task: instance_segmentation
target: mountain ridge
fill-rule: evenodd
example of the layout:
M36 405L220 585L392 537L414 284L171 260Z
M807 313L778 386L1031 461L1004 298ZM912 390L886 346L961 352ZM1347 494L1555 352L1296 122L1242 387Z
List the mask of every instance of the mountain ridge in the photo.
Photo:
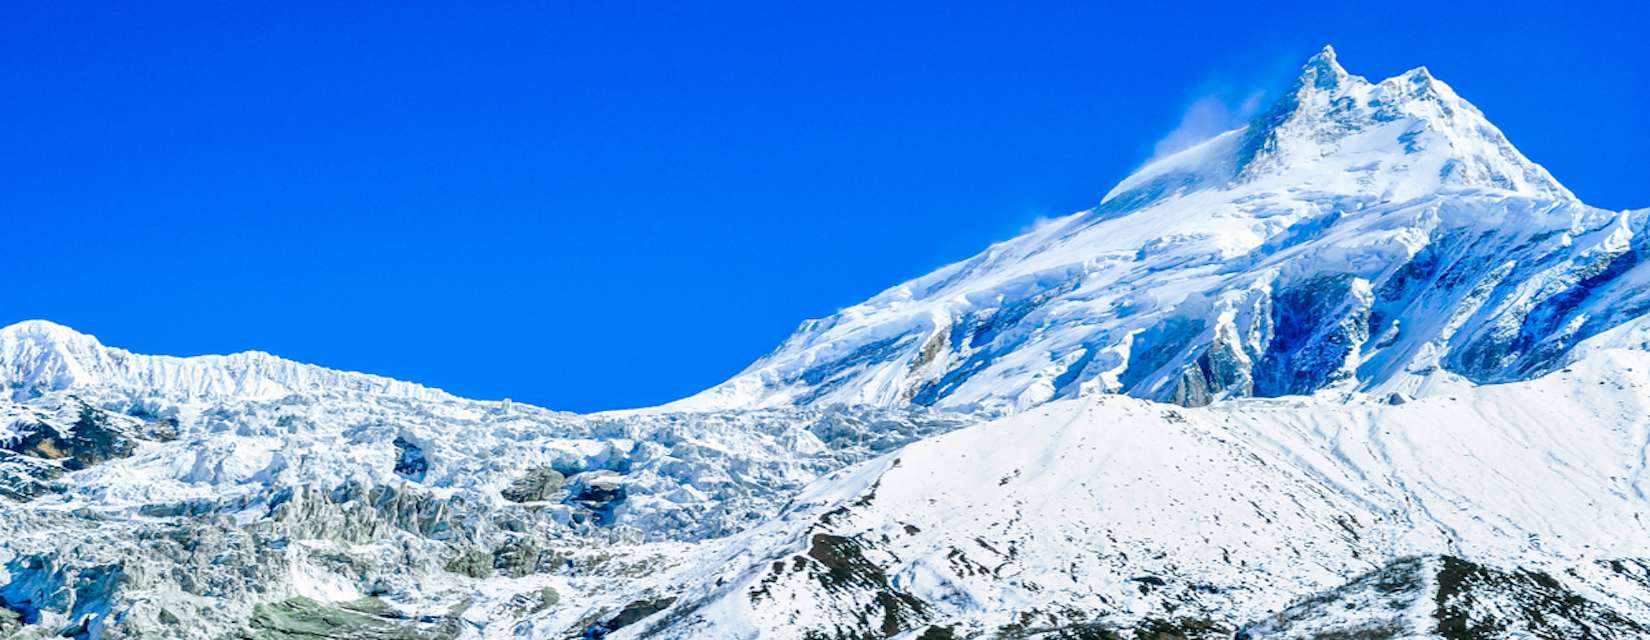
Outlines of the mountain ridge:
M232 354L183 357L139 354L104 345L95 337L46 320L26 320L0 328L0 382L16 400L75 387L110 385L147 389L153 393L184 398L231 396L246 399L274 399L291 393L352 392L431 400L453 398L444 391L416 383L371 374L336 370L291 360L260 351L245 351Z
M1196 405L1228 397L1309 393L1341 386L1415 393L1459 379L1481 382L1525 377L1559 366L1573 346L1627 318L1596 322L1578 308L1612 296L1618 309L1641 308L1643 300L1626 283L1640 279L1647 211L1608 211L1584 205L1542 168L1526 158L1476 109L1422 67L1375 84L1346 72L1328 48L1306 63L1294 88L1252 123L1147 165L1119 183L1095 208L1065 216L822 319L807 321L781 346L723 384L668 406L682 410L811 404L925 405L992 414L1012 413L1058 398L1107 391ZM1308 309L1311 300L1349 301L1333 309ZM1557 352L1531 355L1542 342L1560 344ZM1305 376L1289 379L1302 364L1312 369Z

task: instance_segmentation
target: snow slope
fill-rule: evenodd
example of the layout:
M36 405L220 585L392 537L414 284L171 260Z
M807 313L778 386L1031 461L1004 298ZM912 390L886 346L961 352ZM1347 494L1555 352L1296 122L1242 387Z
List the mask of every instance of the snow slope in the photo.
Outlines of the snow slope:
M1650 300L1643 292L1647 211L1611 212L1582 205L1543 169L1520 154L1479 111L1422 68L1376 83L1346 73L1328 48L1306 64L1293 88L1253 123L1146 166L1117 185L1097 208L1061 218L824 319L808 321L777 350L718 387L670 406L691 409L831 404L924 405L1003 415L1057 399L1107 391L1195 406L1226 397L1273 397L1331 388L1418 393L1462 379L1481 383L1523 379L1559 368L1577 343L1644 313Z
M1115 395L1051 403L1015 416L930 438L810 487L795 510L748 536L761 542L737 581L700 583L659 626L638 628L636 638L660 631L663 637L869 637L890 626L910 633L943 626L961 637L1084 627L1130 630L1161 624L1225 634L1284 610L1290 602L1412 557L1439 557L1544 574L1628 621L1602 635L1540 637L1637 637L1650 622L1650 588L1623 577L1609 563L1650 558L1650 353L1612 350L1584 359L1571 369L1529 382L1477 387L1395 406L1371 397L1235 401L1187 409ZM1399 621L1420 637L1437 633L1425 607L1420 621ZM1405 607L1431 597L1439 586L1417 583Z

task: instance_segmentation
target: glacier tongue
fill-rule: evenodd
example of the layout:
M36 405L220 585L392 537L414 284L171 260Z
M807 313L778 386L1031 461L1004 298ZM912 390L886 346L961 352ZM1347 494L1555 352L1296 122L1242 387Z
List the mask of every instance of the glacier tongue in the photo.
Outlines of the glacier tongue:
M671 406L689 409L828 404L922 405L1003 415L1062 398L1106 391L1197 406L1222 398L1309 393L1329 389L1420 393L1457 384L1525 379L1561 367L1576 345L1640 314L1650 301L1640 286L1647 211L1611 212L1586 206L1515 149L1483 115L1423 68L1375 84L1346 72L1327 48L1307 64L1292 90L1248 126L1150 164L1116 186L1097 208L1061 218L821 320L808 321L778 349L727 382Z

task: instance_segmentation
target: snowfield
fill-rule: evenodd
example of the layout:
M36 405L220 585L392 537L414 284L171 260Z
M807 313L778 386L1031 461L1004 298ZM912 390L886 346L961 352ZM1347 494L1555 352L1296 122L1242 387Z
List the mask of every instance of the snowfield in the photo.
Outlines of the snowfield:
M1328 48L1307 62L1293 88L1251 124L1141 168L1090 209L1052 222L801 328L774 352L724 384L663 407L585 416L460 397L409 382L316 367L257 352L185 358L134 354L46 320L0 327L0 638L185 639L782 638L813 640L1004 638L1193 639L1650 638L1650 249L1650 212L1590 208L1512 146L1483 114L1423 68L1375 83L1347 73Z
M1215 638L1264 619L1303 595L1331 591L1354 577L1414 557L1448 557L1542 573L1636 621L1650 613L1650 584L1611 569L1610 563L1650 556L1647 454L1650 432L1650 353L1612 350L1536 381L1471 388L1395 406L1367 396L1235 401L1188 409L1114 395L1055 402L1006 418L927 439L809 488L810 507L763 528L787 530L742 581L710 590L704 612L659 629L668 637L738 637L754 625L762 637L806 637L806 630L830 629L839 637L874 636L887 615L904 627L945 628L959 637L1014 629L1143 628L1150 622L1209 628ZM839 584L822 547L834 543L857 574ZM1423 591L1401 601L1408 611L1435 594ZM1432 627L1407 621L1408 634L1425 635ZM1630 627L1593 637L1637 637ZM1509 632L1534 626L1503 618Z

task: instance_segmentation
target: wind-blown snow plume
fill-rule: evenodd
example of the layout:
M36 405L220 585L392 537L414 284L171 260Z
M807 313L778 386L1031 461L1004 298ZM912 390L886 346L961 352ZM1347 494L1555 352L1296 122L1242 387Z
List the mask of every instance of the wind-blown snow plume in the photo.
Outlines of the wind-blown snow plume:
M1175 128L1154 144L1152 156L1148 164L1192 147L1243 124L1258 113L1265 95L1263 91L1253 91L1235 103L1223 95L1208 95L1193 101Z

